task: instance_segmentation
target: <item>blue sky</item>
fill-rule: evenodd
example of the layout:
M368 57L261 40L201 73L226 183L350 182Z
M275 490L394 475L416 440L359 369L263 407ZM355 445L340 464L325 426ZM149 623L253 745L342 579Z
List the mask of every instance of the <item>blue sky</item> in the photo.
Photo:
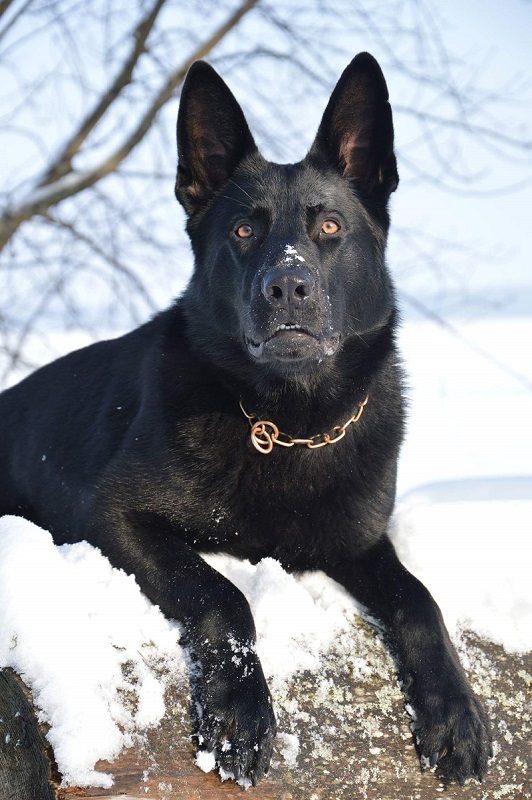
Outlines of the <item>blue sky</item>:
M502 297L504 309L523 310L532 294L532 280L528 256L532 195L530 183L518 190L498 192L521 182L524 174L532 175L530 153L512 161L496 159L474 142L461 146L461 167L479 176L477 181L452 193L429 181L415 181L404 160L407 155L413 163L426 168L430 162L425 147L412 147L411 140L419 132L399 107L415 103L415 93L390 66L391 55L382 49L377 38L361 31L344 36L340 28L337 34L338 49L328 53L330 71L338 77L350 57L360 50L369 49L382 62L394 107L401 183L392 200L392 233L388 258L400 287L448 312L450 305L445 296L467 291L470 299L464 308L473 309L472 297L478 297L480 308L484 296ZM506 88L515 95L497 107L497 113L510 122L507 132L523 135L526 125L531 139L532 61L532 3L525 0L472 0L468 2L427 0L422 6L437 17L446 49L461 62L457 71L467 77L478 66L475 82L485 88ZM298 136L283 136L282 116L270 127L286 159L300 159L310 144L334 82L331 77L329 86L313 84L308 88L283 85L282 65L264 76L265 98L259 103L254 95L255 76L246 84L246 75L220 60L220 71L243 105L260 144L261 136L254 126L258 116L274 118L285 94L290 100L284 110ZM64 93L49 91L46 103L27 105L24 121L46 134L46 144L53 153L83 109L74 85L65 83L65 65L58 64L57 71L67 88ZM8 155L0 172L20 176L22 164L32 174L36 168L36 154L29 139L19 139L20 152L16 151L17 139L4 136ZM21 72L31 67L39 71L54 65L55 54L53 37L35 43L32 38L26 57L18 66ZM170 173L175 169L174 128L178 102L176 98L163 110L162 121L167 147L160 158ZM161 201L160 219L171 235L184 224L172 196L171 178ZM181 250L177 257L179 277L169 291L177 291L190 272L190 253ZM334 29L335 19L330 16L314 21L314 36L321 36ZM89 29L82 39L81 59L90 63L95 37ZM395 8L394 2L373 0L365 5L371 17L371 8ZM260 29L250 18L248 28L240 35L260 37ZM397 43L398 58L409 57L404 41ZM407 243L401 234L405 229L421 232ZM267 141L262 141L265 155L276 157ZM168 288L157 297L162 304L168 302ZM144 98L137 98L131 108L144 108ZM179 51L179 36L185 33L177 31L172 44ZM443 144L449 153L454 152L451 137ZM143 154L134 153L135 163L142 163ZM284 47L280 40L265 43L271 46ZM205 29L214 24L211 18L204 22ZM422 234L427 240L421 248ZM428 263L435 257L437 265Z
M532 216L532 188L531 183L519 190L490 195L451 194L433 186L417 187L415 191L399 189L393 201L394 220L397 225L406 224L415 218L435 236L452 239L470 245L480 256L467 261L472 289L481 292L484 288L504 285L532 287L532 271L530 267L530 236ZM483 83L497 86L514 77L525 87L522 102L511 103L507 110L509 117L515 119L515 130L527 124L531 139L532 63L532 3L521 0L469 0L465 3L452 0L443 5L443 12L448 23L446 40L449 49L474 62L482 60L485 66L480 77ZM524 157L520 166L494 161L488 165L490 172L489 182L494 188L520 181L521 169L530 176L531 150L527 165ZM472 165L476 155L473 148L468 156Z

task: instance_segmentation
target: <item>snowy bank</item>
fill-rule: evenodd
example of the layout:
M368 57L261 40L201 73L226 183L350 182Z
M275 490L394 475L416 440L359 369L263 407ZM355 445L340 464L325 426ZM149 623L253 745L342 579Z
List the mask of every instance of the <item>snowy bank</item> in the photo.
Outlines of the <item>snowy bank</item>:
M405 495L398 504L392 536L400 559L430 590L440 607L448 627L455 635L461 627L472 630L480 636L503 645L508 652L524 653L532 648L532 478L500 478L442 482L422 487Z
M98 759L112 760L148 728L158 724L165 712L164 694L169 685L185 684L186 672L179 646L179 626L168 620L141 593L133 577L111 567L98 550L85 543L55 547L49 534L21 518L5 517L0 520L0 667L12 666L31 688L42 718L50 727L48 735L65 784L110 786L112 777L94 769ZM531 551L524 532L532 504L525 498L467 502L453 500L448 488L443 494L431 489L403 501L396 519L394 538L402 559L427 585L437 599L453 632L463 625L516 651L532 647L532 619L529 574L524 557ZM209 555L207 560L246 593L256 620L259 653L276 702L286 703L286 686L296 673L305 670L320 675L320 658L332 652L338 666L359 656L356 670L361 677L371 670L349 623L356 607L344 590L321 573L290 576L271 558L254 565L221 555ZM286 747L285 759L294 759L294 741Z
M50 726L48 736L65 783L109 787L112 782L111 776L95 771L94 766L98 759L114 759L123 747L132 744L133 735L159 722L165 712L164 693L166 681L179 679L183 671L177 626L168 621L140 592L133 577L113 568L100 552L86 543L55 547L50 535L31 523L17 517L3 517L0 521L0 667L10 666L21 675L31 690L42 719Z
M186 673L179 645L179 629L176 623L168 620L143 596L133 577L113 568L100 551L85 542L55 547L49 534L28 521L15 517L0 518L0 667L13 667L30 687L42 720L50 726L48 734L65 785L109 787L113 777L95 770L97 760L113 760L123 747L131 745L142 733L159 722L165 713L164 693L169 686L185 682ZM249 599L257 624L259 653L274 693L282 693L288 680L299 670L319 670L320 656L347 627L346 617L352 601L331 581L313 576L298 580L284 572L276 560L266 559L256 566L221 556L208 556L209 562L241 587Z

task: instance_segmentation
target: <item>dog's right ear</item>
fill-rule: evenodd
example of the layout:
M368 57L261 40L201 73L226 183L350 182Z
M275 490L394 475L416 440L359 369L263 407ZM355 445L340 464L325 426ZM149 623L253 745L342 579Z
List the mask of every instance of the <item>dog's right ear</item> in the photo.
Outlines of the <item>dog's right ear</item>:
M205 62L197 61L191 67L186 77L182 92L177 123L178 165L175 192L188 215L192 215L207 204L215 192L225 184L241 160L257 149L241 108L229 88L213 68Z

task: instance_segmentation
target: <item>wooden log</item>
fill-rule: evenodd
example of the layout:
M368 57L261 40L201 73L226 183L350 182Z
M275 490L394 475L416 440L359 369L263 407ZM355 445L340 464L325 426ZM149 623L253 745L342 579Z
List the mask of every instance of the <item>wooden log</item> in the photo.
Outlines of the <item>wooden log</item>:
M454 785L444 788L432 772L421 772L403 702L388 655L363 622L358 619L354 622L360 647L349 662L338 663L333 653L324 659L322 675L306 674L299 676L276 703L280 731L270 775L246 795L253 800L437 800L525 800L532 795L527 763L530 758L530 715L527 706L531 684L532 656L508 655L502 648L468 635L461 652L474 687L488 708L494 731L496 754L484 785L471 781L464 787ZM159 800L241 800L244 791L230 780L223 783L215 773L204 774L195 766L186 692L182 689L166 699L169 710L161 725L149 733L142 744L123 752L115 763L99 765L115 774L114 790L60 789L59 800L76 797L94 800L137 800L148 798ZM300 751L290 759L290 735L297 736Z
M245 795L252 800L435 800L526 800L532 796L529 772L531 721L527 702L530 698L532 656L509 655L501 648L468 634L460 651L475 690L485 701L493 727L496 753L485 783L470 782L464 787L452 785L444 789L433 772L421 772L404 706L389 657L363 621L354 620L356 650L349 659L339 661L333 652L324 658L321 674L300 674L276 699L279 733L270 775ZM167 695L167 713L161 724L130 749L124 751L113 764L101 763L98 767L115 775L113 790L68 787L57 789L57 800L118 800L235 800L244 798L243 790L231 781L222 782L215 773L204 774L194 765L195 747L191 734L187 687L182 686Z
M0 670L0 800L54 800L55 794L50 783L50 753L36 719L34 711L23 690L22 683L10 669Z

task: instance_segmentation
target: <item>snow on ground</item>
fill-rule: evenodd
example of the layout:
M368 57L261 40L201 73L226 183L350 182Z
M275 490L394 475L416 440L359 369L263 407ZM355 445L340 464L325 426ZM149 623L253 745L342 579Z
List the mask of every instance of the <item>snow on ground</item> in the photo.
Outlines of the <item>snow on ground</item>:
M42 718L51 726L48 736L65 783L108 787L112 784L111 776L95 771L94 766L98 759L114 759L124 746L132 743L132 736L159 722L165 712L164 693L166 682L182 679L184 673L177 626L166 619L141 593L133 577L113 568L100 552L86 543L55 547L49 534L27 521L14 517L2 517L0 521L0 666L10 666L22 676L31 689Z
M463 626L519 652L532 648L532 529L532 428L530 424L532 372L532 319L519 316L509 319L459 321L461 341L430 322L413 321L405 324L400 339L408 370L410 406L409 432L400 462L398 506L392 534L401 559L433 592L454 635ZM98 758L110 759L163 716L165 687L186 678L177 628L142 596L133 578L113 568L99 552L85 543L55 548L49 535L22 519L0 519L0 666L12 666L30 686L43 717L50 725L49 737L66 784L109 786L111 777L93 769ZM347 622L356 609L347 594L322 574L289 576L270 558L255 566L220 555L209 555L207 560L243 590L257 620L258 650L276 700L298 669L319 672L321 653L352 654L359 645ZM63 334L48 341L57 353L81 345ZM297 742L284 733L284 759L296 759ZM205 770L213 766L204 755L198 765ZM364 663L356 666L364 675Z
M406 366L409 403L408 434L401 454L398 485L399 496L412 489L432 482L486 477L532 477L532 333L532 317L517 316L513 318L474 319L467 321L453 321L463 339L458 339L447 331L428 321L413 320L403 325L399 342Z
M319 671L321 653L335 642L340 633L348 630L349 613L353 614L353 602L342 588L322 574L297 578L286 573L277 561L268 557L256 565L221 554L205 554L205 560L238 587L249 601L257 629L257 651L272 690L277 689L282 690L283 684L299 670Z
M0 520L0 666L10 666L23 676L50 727L49 736L65 784L110 786L111 776L94 770L98 759L112 760L142 732L159 722L165 712L164 693L170 683L184 681L184 663L180 653L178 628L144 598L133 578L113 568L98 550L85 543L55 547L49 534L21 518L5 517ZM452 631L459 622L514 649L525 649L532 644L530 591L525 564L516 569L514 555L495 564L473 546L464 547L461 533L455 534L446 549L430 543L425 531L434 532L435 518L446 531L452 515L476 514L479 509L445 503L424 505L418 501L397 516L397 546L402 557L426 583L441 604ZM288 576L274 559L265 559L255 566L224 555L208 555L208 562L235 583L247 596L255 617L258 639L257 648L275 700L282 697L289 680L302 668L320 674L320 656L333 649L340 663L357 653L357 640L348 627L356 606L344 591L322 573ZM287 739L281 752L286 761L296 759L295 741ZM499 513L507 513L495 503L490 515L496 531ZM215 765L203 754L197 764L206 771ZM364 664L357 667L364 675Z
M449 629L456 634L460 627L469 628L481 636L503 644L508 651L525 652L532 647L532 546L531 531L532 509L532 479L517 481L478 481L437 484L415 491L404 497L397 510L393 536L400 560L427 586L439 604Z
M455 631L460 624L502 644L509 650L524 651L532 648L532 428L532 318L522 315L467 319L467 309L462 309L463 318L451 320L461 339L427 320L411 319L401 330L400 347L405 359L410 403L408 433L401 455L398 479L398 499L393 537L400 556L408 568L427 584L443 611L448 626Z

